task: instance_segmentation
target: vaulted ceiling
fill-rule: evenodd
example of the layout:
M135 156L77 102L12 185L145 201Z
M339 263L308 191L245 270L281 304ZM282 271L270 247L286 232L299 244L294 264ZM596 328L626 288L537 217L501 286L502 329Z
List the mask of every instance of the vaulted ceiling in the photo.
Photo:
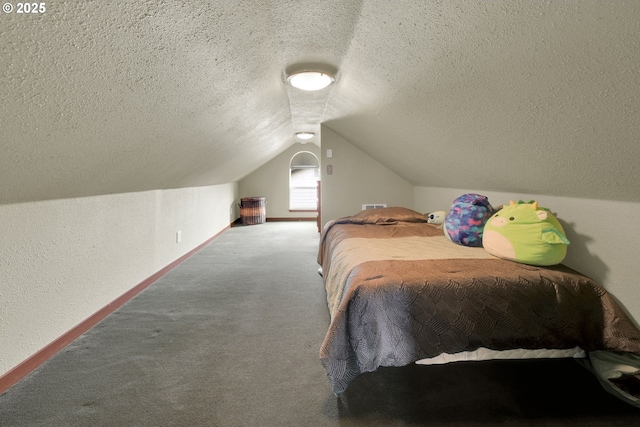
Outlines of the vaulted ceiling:
M388 0L136 1L97 0L93 1L47 1L44 14L0 13L0 203L7 203L236 182L295 143L295 131L319 131L321 122L414 185L503 191L640 202L640 2L632 0L585 1L453 0ZM303 92L285 84L287 70L306 64L324 64L336 69L337 83L319 92Z

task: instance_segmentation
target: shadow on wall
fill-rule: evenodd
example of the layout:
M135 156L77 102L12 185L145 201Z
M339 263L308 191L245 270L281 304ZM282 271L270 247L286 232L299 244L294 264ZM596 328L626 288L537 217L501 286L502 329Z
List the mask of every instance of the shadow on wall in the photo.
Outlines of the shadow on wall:
M594 280L601 286L606 289L605 283L608 283L609 267L603 262L601 258L591 253L586 245L594 239L584 234L578 234L575 230L572 223L567 223L560 220L570 243L566 258L563 263L572 269L574 264L578 264L576 260L580 260L579 265L589 265L589 272L581 272ZM610 293L610 295L635 325L640 328L640 324L630 312L623 302L614 295Z
M579 265L590 265L590 273L584 273L603 286L607 281L610 270L600 257L591 253L588 248L588 243L593 241L593 238L585 234L580 234L575 231L574 224L558 219L564 229L570 244L568 248L567 255L563 264L569 266L579 264L573 260L580 260Z

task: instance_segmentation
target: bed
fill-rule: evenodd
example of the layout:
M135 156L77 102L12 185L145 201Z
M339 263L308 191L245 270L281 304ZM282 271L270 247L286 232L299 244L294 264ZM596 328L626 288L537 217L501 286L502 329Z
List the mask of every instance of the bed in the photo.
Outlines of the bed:
M594 355L630 355L623 363L627 374L637 374L640 370L640 332L608 292L593 280L561 264L550 267L537 267L494 257L481 248L457 245L448 240L439 226L427 223L427 216L406 208L384 208L363 211L355 215L328 222L322 230L318 254L318 261L325 286L330 317L330 324L320 350L320 358L334 393L339 396L359 374L373 371L382 366L402 366L412 363L426 364L501 358L560 357L584 358Z

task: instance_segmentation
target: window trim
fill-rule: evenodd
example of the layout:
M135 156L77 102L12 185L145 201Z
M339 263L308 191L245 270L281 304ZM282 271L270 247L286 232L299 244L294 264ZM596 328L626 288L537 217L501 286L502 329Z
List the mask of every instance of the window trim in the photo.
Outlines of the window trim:
M299 151L292 156L289 163L288 172L289 183L288 186L288 212L318 213L318 206L317 193L318 183L320 176L320 162L317 156L313 153L309 151ZM313 189L316 197L316 203L314 208L309 208L309 205L298 208L292 208L292 189L295 188L306 189L310 190ZM314 175L315 177L315 184L313 187L309 186L292 187L292 172L295 170L303 170L305 169L311 169L315 171ZM300 154L308 154L314 157L316 161L316 164L302 165L292 165L294 158Z

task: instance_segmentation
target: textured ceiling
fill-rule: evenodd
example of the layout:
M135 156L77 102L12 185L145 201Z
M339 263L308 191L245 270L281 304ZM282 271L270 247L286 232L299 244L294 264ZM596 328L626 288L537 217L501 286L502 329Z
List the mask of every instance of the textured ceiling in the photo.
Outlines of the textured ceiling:
M292 145L296 130L318 131L321 122L415 185L543 194L640 202L640 2L634 0L586 1L447 0L219 1L209 2L147 1L47 1L45 14L0 14L0 203L5 203L225 183L239 180ZM284 84L286 70L315 62L337 68L338 83L318 93L301 92Z

